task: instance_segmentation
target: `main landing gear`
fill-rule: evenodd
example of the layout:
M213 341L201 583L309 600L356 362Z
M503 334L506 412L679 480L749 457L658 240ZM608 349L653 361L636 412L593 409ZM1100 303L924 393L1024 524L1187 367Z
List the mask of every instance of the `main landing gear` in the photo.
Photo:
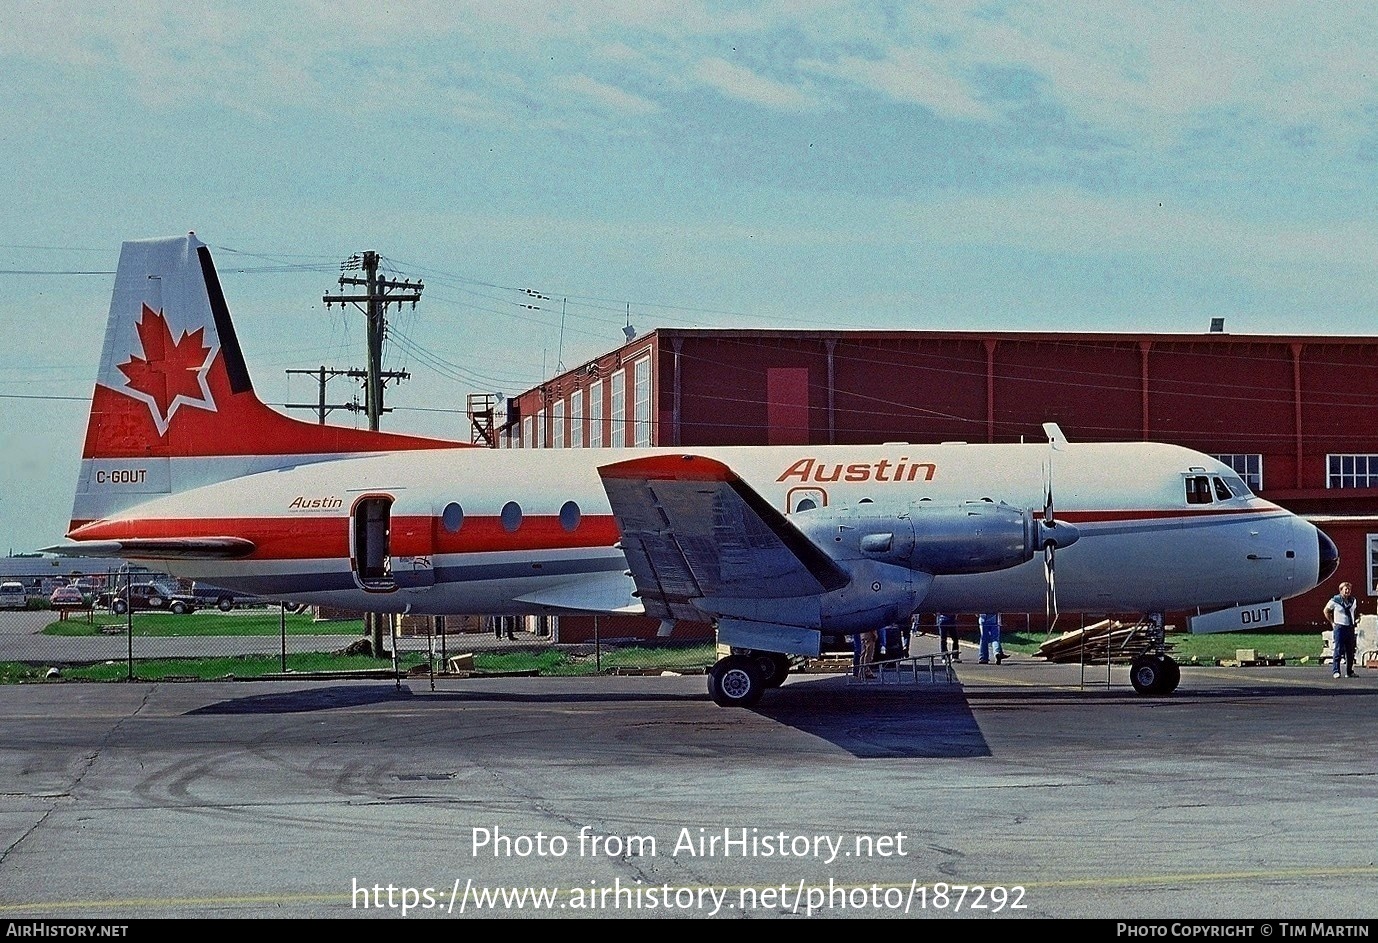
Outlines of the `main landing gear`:
M788 675L791 664L789 658L782 653L734 649L732 654L717 661L708 671L708 688L711 698L720 706L750 707L756 704L766 689L779 687Z
M1177 688L1181 678L1180 666L1166 651L1165 634L1162 613L1149 614L1150 633L1154 651L1141 654L1133 659L1130 666L1130 682L1138 694L1148 696L1162 696L1170 694Z

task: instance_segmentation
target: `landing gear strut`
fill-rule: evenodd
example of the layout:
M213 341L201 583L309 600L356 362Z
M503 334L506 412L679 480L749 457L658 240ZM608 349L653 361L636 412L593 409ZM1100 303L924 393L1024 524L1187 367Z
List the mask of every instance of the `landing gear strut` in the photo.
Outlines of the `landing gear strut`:
M1147 696L1162 696L1170 694L1177 688L1181 678L1180 665L1166 652L1165 633L1161 612L1149 615L1150 630L1154 651L1142 654L1133 659L1130 668L1130 681L1137 693Z

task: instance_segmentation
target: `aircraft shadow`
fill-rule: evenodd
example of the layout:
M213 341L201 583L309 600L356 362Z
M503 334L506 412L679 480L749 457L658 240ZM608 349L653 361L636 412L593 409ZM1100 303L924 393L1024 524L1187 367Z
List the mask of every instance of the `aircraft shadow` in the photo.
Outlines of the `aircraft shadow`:
M399 690L394 684L333 686L326 686L229 699L188 711L188 715L273 714L300 713L398 702L499 703L562 704L628 702L665 703L707 701L707 694L635 693L599 694L557 693L537 694L485 691L413 691L405 685Z
M954 758L990 756L991 751L959 684L934 684L883 686L863 686L848 684L844 678L806 684L788 684L767 694L752 712L825 741L859 758Z

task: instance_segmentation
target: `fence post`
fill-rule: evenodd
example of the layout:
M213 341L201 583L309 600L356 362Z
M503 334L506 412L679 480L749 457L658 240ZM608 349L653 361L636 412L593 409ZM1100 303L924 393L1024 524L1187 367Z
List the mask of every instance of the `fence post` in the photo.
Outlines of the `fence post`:
M387 616L390 628L391 650L396 689L401 691L401 676L398 655L397 615L389 612ZM380 612L379 617L384 617Z
M132 640L133 610L130 589L132 580L126 580L126 606L128 659L127 664L127 680L134 681L133 649Z
M593 618L594 630L595 653L596 671L601 674L601 644L599 630L599 618L596 614Z
M434 693L435 687L435 634L436 622L441 617L433 617L428 620L428 642L427 659L429 671L430 689Z
M287 610L286 603L280 600L279 604L280 610L281 670L284 675L287 671L286 625L286 618Z

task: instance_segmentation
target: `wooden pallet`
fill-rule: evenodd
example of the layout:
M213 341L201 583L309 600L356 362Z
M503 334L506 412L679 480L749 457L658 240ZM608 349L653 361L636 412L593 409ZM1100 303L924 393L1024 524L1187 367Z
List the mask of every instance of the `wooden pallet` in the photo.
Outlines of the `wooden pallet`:
M1037 654L1051 662L1128 663L1138 656L1155 650L1150 626L1143 623L1127 624L1107 619L1047 640L1041 645Z

